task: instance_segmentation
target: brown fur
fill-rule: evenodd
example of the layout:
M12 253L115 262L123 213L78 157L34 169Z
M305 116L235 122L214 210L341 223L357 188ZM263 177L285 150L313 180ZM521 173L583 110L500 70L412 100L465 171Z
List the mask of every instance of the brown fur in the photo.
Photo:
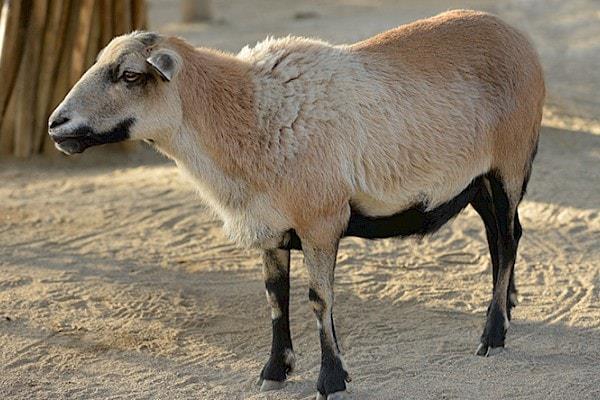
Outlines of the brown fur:
M497 117L493 129L480 131L479 151L492 153L492 167L511 188L510 192L515 202L524 179L529 173L531 158L538 139L544 92L543 74L535 52L523 35L497 18L486 13L457 10L393 29L351 46L351 50L369 57L367 67L384 72L390 82L407 80L407 76L415 76L443 87L447 74L459 73L464 79L480 82L487 107L494 110ZM327 191L322 190L322 181L315 178L319 173L311 171L315 165L328 165L327 157L335 156L335 147L294 162L294 170L287 170L283 180L277 168L281 167L270 154L272 137L258 126L253 95L253 84L248 67L232 56L206 49L194 49L179 39L169 39L168 43L176 49L186 61L179 87L185 116L199 132L198 139L224 172L248 182L254 190L269 190L275 202L286 208L295 228L300 232L324 231L320 236L338 235L349 212L347 207L349 192L339 177L329 176ZM327 149L331 145L314 138L313 148ZM338 221L331 229L331 220Z
M522 34L490 14L457 10L405 25L349 46L334 46L320 41L294 38L266 41L235 56L204 48L196 49L180 39L139 32L115 39L52 115L57 123L52 132L59 148L69 153L68 141L85 127L90 132L114 132L122 121L132 121L126 137L151 140L193 178L202 196L223 221L225 230L240 245L264 248L266 281L283 277L282 267L289 267L289 251L272 252L296 231L301 242L311 290L309 296L318 321L323 352L321 373L317 386L322 395L344 390L348 377L335 336L332 317L334 272L338 243L350 219L351 207L368 216L390 216L418 204L427 212L457 197L479 176L493 177L494 186L485 190L502 206L494 210L495 228L503 227L501 260L502 268L497 279L492 310L480 346L482 353L501 344L492 333L497 331L498 311L507 323L506 296L516 249L513 220L529 174L538 139L545 90L542 71L535 52ZM274 321L284 314L276 293L267 293ZM285 369L293 364L291 343L286 349L275 347L275 357L285 357ZM281 387L271 376L264 376L264 388ZM128 82L124 71L144 79ZM509 204L504 205L500 192L505 190ZM278 296L287 296L284 283ZM108 96L96 96L100 90Z
M326 62L336 50L325 43L290 39L286 51L268 71L273 81L296 52L308 55L296 62L306 63L323 56L325 61L299 73L297 82L300 89L311 94L306 85L330 85L334 88L321 103L316 103L316 111L330 107L337 109L337 118L331 121L303 111L307 103L302 103L297 116L278 126L269 113L269 107L278 106L279 98L272 105L259 98L259 80L264 72L242 58L209 49L196 49L180 39L145 33L136 33L116 39L102 52L97 63L83 78L65 101L64 109L89 103L90 120L103 129L108 129L111 115L127 111L127 92L104 82L102 67L116 63L143 71L152 69L143 61L153 52L162 48L174 50L183 62L173 85L157 83L145 88L139 102L130 105L154 118L163 110L160 121L134 125L133 138L147 137L156 141L158 147L175 159L183 159L190 146L202 149L223 177L213 179L208 185L213 187L226 179L237 184L245 194L236 195L224 186L216 202L239 207L259 192L270 205L276 205L287 225L309 236L336 236L343 230L351 201L380 207L378 197L405 190L403 182L422 182L436 185L452 179L453 171L441 172L449 162L460 162L464 170L475 171L491 159L491 167L506 184L513 202L518 201L522 185L530 171L531 158L537 143L544 95L543 75L536 54L523 35L495 17L481 12L458 10L408 24L347 47L347 63L362 63L351 68L363 69L364 78L373 80L373 92L364 98L364 110L345 110L334 99L347 96L351 104L360 103L361 88L346 87L336 77L354 73L351 69L328 78L317 74L312 78L303 78ZM365 180L382 193L356 193L342 165L360 160ZM105 86L111 91L112 104L100 105L92 93ZM357 131L356 120L374 127L366 132L371 138L353 138L350 132ZM193 131L195 144L182 144L182 130ZM392 116L401 124L394 133L384 122ZM473 128L456 128L466 120ZM399 208L417 199L404 199ZM150 127L159 126L156 132L148 132ZM285 86L294 79L287 79L280 84ZM410 108L417 112L412 120ZM293 136L284 136L292 128ZM111 112L102 116L100 109Z
M185 67L181 72L178 88L182 103L184 117L198 132L198 140L203 148L207 150L223 171L233 176L243 176L255 182L255 176L246 172L257 170L256 163L265 161L263 141L258 128L254 103L254 90L248 67L231 55L214 50L202 48L198 49L177 38L167 38L167 45L176 50L185 61ZM260 185L260 180L256 179L256 184Z
M497 110L498 120L494 129L480 134L491 136L493 160L492 169L497 171L505 182L513 182L515 193L519 193L523 179L529 175L531 159L538 141L545 89L542 69L537 54L524 35L494 16L486 13L467 10L453 10L430 18L417 21L382 33L353 45L354 51L366 53L379 61L378 68L384 68L392 78L409 70L434 81L443 81L448 73L458 72L464 76L481 82L489 107Z
M333 195L320 201L315 196L323 186L313 179L314 175L305 173L314 167L315 158L307 157L305 169L301 163L295 165L295 170L287 170L284 177L281 171L282 165L270 153L274 145L272 137L257 125L253 86L249 68L233 56L210 49L194 48L178 38L168 38L168 46L175 49L185 61L186 66L181 72L178 88L182 101L184 119L198 132L197 138L201 147L207 150L223 172L248 184L247 188L252 192L269 191L277 203L286 208L297 229L308 236L323 237L330 237L341 234L349 214L347 189L326 191ZM321 224L325 220L334 219L335 230L330 223ZM316 233L326 228L327 233ZM327 161L320 158L319 163ZM315 218L320 222L315 225Z
M397 81L404 81L413 76L443 88L447 74L460 74L466 81L479 81L484 95L482 99L497 118L491 130L481 126L478 155L492 154L492 167L510 187L511 200L516 201L523 181L529 174L531 158L538 139L544 92L543 74L535 52L523 35L497 18L486 13L458 10L415 22L380 34L351 46L352 51L366 56L367 67L385 76L391 86ZM306 236L327 237L326 242L341 232L349 214L348 202L350 194L341 177L314 170L315 166L333 164L326 159L336 156L338 150L322 137L311 138L313 151L319 149L319 153L309 153L290 164L273 157L273 136L259 126L254 96L254 85L249 67L231 55L208 49L194 49L182 40L170 37L165 44L176 50L185 61L178 86L183 108L183 117L198 133L198 141L224 173L247 183L249 191L267 191L274 202L284 207L295 229ZM323 190L322 174L326 174L327 189Z

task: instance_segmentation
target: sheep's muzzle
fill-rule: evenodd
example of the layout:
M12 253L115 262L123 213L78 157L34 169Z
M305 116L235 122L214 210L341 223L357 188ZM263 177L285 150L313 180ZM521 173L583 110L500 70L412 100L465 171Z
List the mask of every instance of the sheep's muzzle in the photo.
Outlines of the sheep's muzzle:
M133 117L122 121L112 129L108 131L98 133L88 126L81 126L71 131L66 131L58 129L54 130L52 128L48 131L55 144L56 148L68 155L82 152L89 147L105 144L124 141L130 139L130 129L134 122Z

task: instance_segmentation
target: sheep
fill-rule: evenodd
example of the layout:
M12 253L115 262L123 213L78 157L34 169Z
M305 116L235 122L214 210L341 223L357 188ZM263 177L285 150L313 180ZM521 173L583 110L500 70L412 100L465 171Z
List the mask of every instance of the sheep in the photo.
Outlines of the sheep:
M290 250L302 249L309 280L309 300L317 320L322 354L317 399L342 399L350 378L339 348L332 319L334 271L339 240L347 235L371 239L431 234L471 204L484 222L492 264L493 292L476 354L486 356L503 348L516 292L512 273L522 231L517 208L525 193L538 143L545 89L542 70L535 51L524 36L492 14L459 9L404 25L351 45L332 45L322 41L298 37L270 38L234 55L206 48L195 48L179 38L138 31L114 39L51 115L48 130L58 149L70 155L91 146L125 140L146 140L174 161L195 183L202 198L223 221L223 230L240 246L262 249L265 286L272 317L272 351L259 377L262 391L281 388L295 364L289 324Z

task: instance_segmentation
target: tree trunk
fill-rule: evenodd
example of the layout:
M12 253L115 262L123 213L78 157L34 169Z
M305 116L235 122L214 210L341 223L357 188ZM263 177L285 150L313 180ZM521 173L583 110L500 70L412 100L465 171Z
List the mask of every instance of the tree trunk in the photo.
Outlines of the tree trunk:
M138 29L145 29L146 11L144 0L0 0L3 10L3 16L0 20L0 78L0 155L13 155L25 157L54 148L47 135L47 120L51 112L85 71L92 64L97 53L115 36Z

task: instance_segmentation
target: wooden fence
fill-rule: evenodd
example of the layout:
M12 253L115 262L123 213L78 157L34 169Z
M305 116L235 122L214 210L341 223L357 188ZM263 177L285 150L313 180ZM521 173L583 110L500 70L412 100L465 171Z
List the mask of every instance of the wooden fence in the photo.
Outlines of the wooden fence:
M47 134L47 121L50 113L62 99L72 86L93 62L99 50L115 36L137 29L143 29L146 24L145 4L142 0L0 0L3 5L3 16L0 20L0 33L3 37L0 53L0 155L12 154L18 157L27 157L53 148Z

